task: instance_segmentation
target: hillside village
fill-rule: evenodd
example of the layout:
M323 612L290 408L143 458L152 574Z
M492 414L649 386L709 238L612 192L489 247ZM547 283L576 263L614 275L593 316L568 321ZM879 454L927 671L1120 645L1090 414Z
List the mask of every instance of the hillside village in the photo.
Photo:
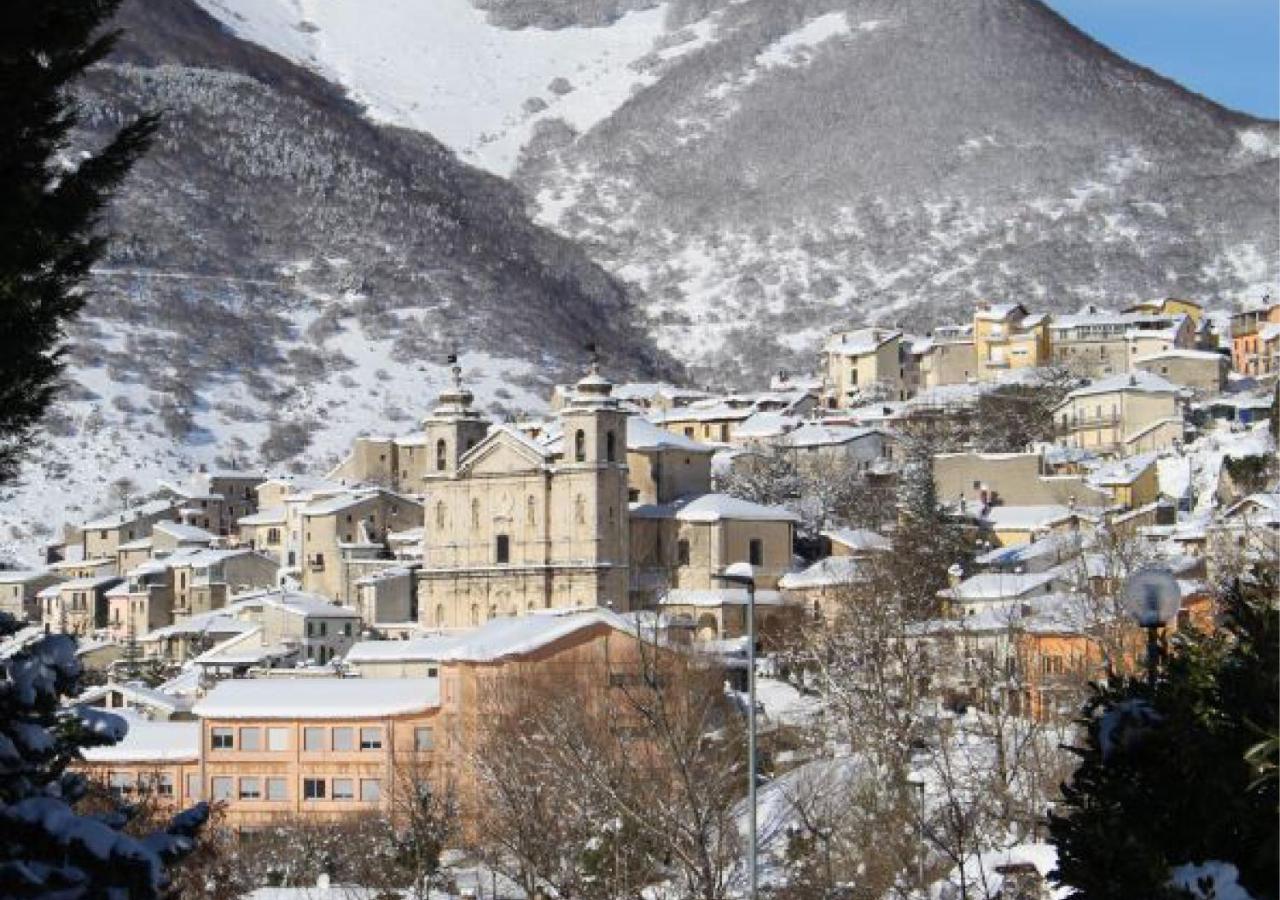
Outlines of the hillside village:
M838 635L851 612L873 608L886 580L937 577L928 602L887 636L924 650L932 666L923 697L938 719L1006 715L1050 729L1071 722L1088 681L1137 656L1143 633L1119 608L1126 576L1156 562L1175 576L1182 602L1161 640L1186 627L1213 629L1220 582L1248 562L1274 565L1280 553L1280 473L1276 453L1280 304L1267 300L1232 312L1168 298L1116 311L1091 305L1072 315L1044 314L1019 303L978 304L969 319L918 336L884 326L851 327L828 335L812 375L778 374L768 390L721 393L668 384L610 383L608 359L592 359L579 381L556 388L549 418L492 422L476 407L461 366L411 433L361 436L333 470L306 474L207 469L145 497L116 497L115 510L66 528L40 568L0 569L0 608L26 623L9 648L53 631L74 634L92 683L74 703L117 710L133 724L119 745L88 750L83 766L122 797L149 791L164 805L219 801L227 828L246 834L301 818L328 821L377 810L393 816L399 769L407 758L433 783L458 791L465 829L481 820L484 698L597 663L636 667L651 647L723 672L724 689L739 705L746 685L747 604L755 609L761 715L776 742L767 773L776 787L832 753L803 740L827 710L814 648ZM909 545L911 509L925 508L953 542L933 548ZM1035 847L1043 807L1018 821L1018 846ZM926 551L950 555L932 575L908 562ZM720 578L730 564L748 563L751 588ZM1016 872L1044 882L1030 850ZM939 856L935 875L945 881L952 866ZM930 804L945 782L928 781Z

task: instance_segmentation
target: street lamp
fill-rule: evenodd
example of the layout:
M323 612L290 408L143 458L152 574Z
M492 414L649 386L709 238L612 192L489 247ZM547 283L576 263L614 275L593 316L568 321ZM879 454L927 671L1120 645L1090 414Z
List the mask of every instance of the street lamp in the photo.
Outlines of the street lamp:
M1173 619L1179 610L1181 597L1176 579L1169 569L1159 566L1147 566L1136 572L1127 579L1124 586L1125 608L1137 623L1147 630L1147 675L1149 687L1155 685L1160 652L1157 635L1158 629Z
M757 836L757 799L756 795L757 749L755 667L755 603L756 581L754 567L745 561L728 565L722 573L712 576L715 580L744 587L747 595L748 679L748 752L749 858L749 900L756 900L758 884Z

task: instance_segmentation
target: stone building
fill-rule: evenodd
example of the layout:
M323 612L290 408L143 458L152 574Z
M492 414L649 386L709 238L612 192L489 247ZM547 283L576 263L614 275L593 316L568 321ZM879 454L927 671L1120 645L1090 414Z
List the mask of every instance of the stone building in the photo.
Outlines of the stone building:
M915 363L910 344L901 331L878 328L864 328L837 332L829 337L823 347L821 363L824 380L821 404L828 409L847 408L876 399L906 400L914 391L916 378Z
M535 440L508 426L489 427L471 410L472 395L460 385L459 370L424 429L437 460L423 480L425 515L421 569L418 573L418 607L422 625L433 627L474 626L492 618L541 609L607 605L626 609L628 543L627 416L595 367L577 384L573 399L558 412L556 434Z

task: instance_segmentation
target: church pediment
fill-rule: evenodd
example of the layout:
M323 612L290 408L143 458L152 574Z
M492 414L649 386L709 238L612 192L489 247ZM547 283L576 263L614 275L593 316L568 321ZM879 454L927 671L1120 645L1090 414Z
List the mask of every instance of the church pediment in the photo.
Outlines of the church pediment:
M495 430L464 456L458 471L460 476L511 474L544 470L548 457L527 439L504 430Z

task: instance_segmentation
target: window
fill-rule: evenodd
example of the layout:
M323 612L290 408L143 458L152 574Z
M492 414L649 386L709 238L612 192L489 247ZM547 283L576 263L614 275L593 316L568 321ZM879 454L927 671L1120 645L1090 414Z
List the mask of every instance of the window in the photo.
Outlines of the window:
M352 625L349 621L344 624L343 632L344 636L350 637L352 634Z
M334 778L332 785L332 799L337 800L355 800L354 780L350 778Z
M211 749L216 750L224 749L228 750L234 748L234 731L230 728L213 728L211 734Z
M586 438L583 430L580 429L575 432L574 451L574 457L576 462L581 462L585 461L586 452L585 447Z
M364 727L360 729L360 748L362 751L367 750L376 750L382 748L382 729L379 727Z
M380 780L376 779L362 779L360 785L360 800L363 802L379 802L381 795L381 791Z
M288 749L288 728L272 727L267 729L267 748L271 751L283 751Z
M233 778L226 776L220 776L211 778L211 796L214 801L224 801L232 799L233 783Z
M354 729L349 727L339 727L332 730L332 749L335 751L352 751L354 748Z
M278 528L269 528L267 532L267 544L278 544L280 541L280 532Z
M510 555L509 536L505 534L496 535L495 558L496 563L502 564L510 562Z
M606 433L606 459L610 462L615 462L617 453L616 442L616 434L611 430Z
M324 779L312 778L305 778L303 781L303 800L319 800L326 798L326 783Z
M324 733L325 729L318 727L308 727L304 729L304 750L311 752L319 752L324 750Z
M266 785L267 793L266 798L270 801L283 801L287 799L287 794L286 779L281 777L269 777L266 781Z
M261 783L259 777L241 777L239 783L239 799L244 800L255 800L261 798Z
M754 538L749 541L749 563L754 566L758 566L763 565L764 553L762 539Z
M436 467L437 471L444 471L447 467L447 442L443 439L439 439L436 444Z
M164 797L172 797L174 794L174 780L172 775L167 773L161 773L156 776L155 788L157 795Z
M415 727L415 750L419 752L429 751L433 749L434 745L434 729L429 726Z
M200 774L188 774L186 780L186 789L187 799L192 800L198 800L202 797L201 782Z
M116 794L128 794L133 792L135 784L134 776L130 773L111 773L108 779L109 789Z
M677 544L677 561L678 565L689 565L690 561L690 545L688 539L680 539Z
M251 728L241 728L239 732L240 749L244 751L260 751L262 748L262 736L260 728L253 727Z

